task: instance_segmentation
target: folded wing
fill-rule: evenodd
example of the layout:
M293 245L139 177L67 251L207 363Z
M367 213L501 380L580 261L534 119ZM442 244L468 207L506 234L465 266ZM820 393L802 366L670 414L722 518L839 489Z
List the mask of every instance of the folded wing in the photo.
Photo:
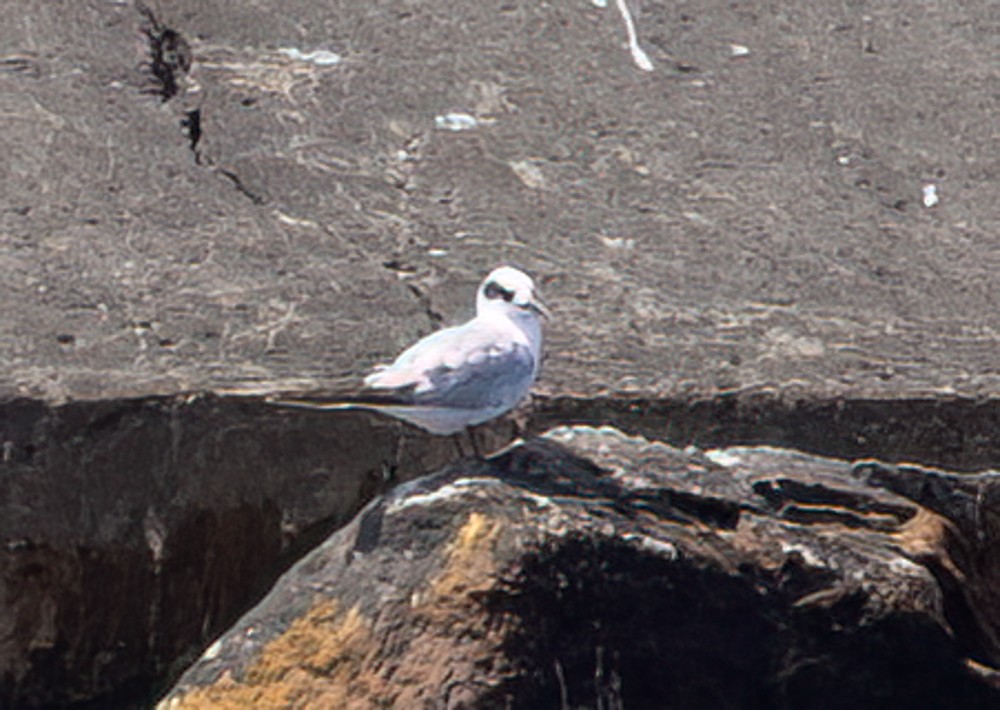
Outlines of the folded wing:
M525 393L533 381L536 367L535 359L529 347L486 328L477 328L475 321L465 325L439 331L419 342L399 356L394 363L371 374L365 380L366 385L376 391L391 391L396 399L404 402L467 409L476 409L513 406Z

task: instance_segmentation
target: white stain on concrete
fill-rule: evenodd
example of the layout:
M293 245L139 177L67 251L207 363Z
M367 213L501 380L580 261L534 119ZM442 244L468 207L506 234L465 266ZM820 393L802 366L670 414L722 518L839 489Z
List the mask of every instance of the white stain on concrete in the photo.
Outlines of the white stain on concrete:
M325 50L316 50L309 52L303 52L297 48L280 48L276 51L292 59L311 63L320 66L332 66L341 62L343 57L333 52Z
M479 126L479 121L476 117L468 113L455 112L435 116L435 127L442 130L457 131L471 130Z
M629 50L633 60L637 67L644 71L652 71L654 67L646 52L640 47L634 22L625 0L616 0L616 4L622 16L625 25Z
M937 193L937 189L935 185L929 183L922 186L922 200L923 204L926 208L930 208L938 204L939 200Z
M528 159L517 161L509 161L508 165L518 178L526 187L536 190L541 190L545 189L547 185L545 177L540 168L537 161Z

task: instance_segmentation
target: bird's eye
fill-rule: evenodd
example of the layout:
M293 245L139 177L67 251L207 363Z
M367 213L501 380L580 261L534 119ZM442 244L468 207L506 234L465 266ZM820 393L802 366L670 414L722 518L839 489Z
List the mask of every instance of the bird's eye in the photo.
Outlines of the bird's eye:
M514 297L514 292L504 288L495 282L492 281L487 284L484 290L484 294L488 299L493 300L500 298L507 302L511 302Z

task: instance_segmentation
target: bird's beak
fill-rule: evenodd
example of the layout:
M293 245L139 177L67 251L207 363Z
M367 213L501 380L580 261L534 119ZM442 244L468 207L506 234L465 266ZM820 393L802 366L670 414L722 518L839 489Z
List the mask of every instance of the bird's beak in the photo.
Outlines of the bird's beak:
M547 320L551 320L552 316L550 311L537 293L533 292L531 300L527 305L529 309L533 310Z

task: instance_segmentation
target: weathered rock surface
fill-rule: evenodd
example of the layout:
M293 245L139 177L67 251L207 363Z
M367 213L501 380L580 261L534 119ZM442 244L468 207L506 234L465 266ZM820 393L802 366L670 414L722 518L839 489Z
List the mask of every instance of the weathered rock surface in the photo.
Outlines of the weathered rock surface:
M246 400L177 397L146 400L69 404L55 408L20 401L2 409L7 442L0 493L0 681L0 707L61 706L88 700L109 708L139 702L237 618L292 560L347 520L374 495L394 483L437 468L456 456L453 441L431 437L385 419L332 416L270 407ZM496 445L501 433L479 432L483 445Z
M55 407L19 399L0 407L0 428L4 430L3 485L0 489L0 587L3 609L0 654L4 669L0 705L62 705L89 700L114 706L146 699L266 590L289 562L346 520L375 494L393 484L439 468L457 455L455 444L370 415L278 409L253 398L221 398L209 396L73 403ZM971 464L996 456L989 403L912 403L912 416L893 420L891 404L770 406L760 403L720 400L669 406L626 401L604 403L608 411L574 402L549 401L528 420L528 430L539 431L559 420L619 421L631 431L707 446L728 446L742 442L786 443L841 456L876 449L895 459L907 454ZM476 434L483 448L489 451L510 436L510 428L502 422ZM982 594L970 598L969 613L995 620L993 608ZM932 485L915 472L913 486ZM991 498L984 496L982 510L990 511Z
M998 656L1000 476L964 476L868 461L851 463L770 448L734 448L692 453L606 429L562 428L483 462L461 462L440 474L410 482L375 502L287 573L268 596L207 651L163 702L162 708L269 707L964 707L996 707L1000 697L994 665Z

